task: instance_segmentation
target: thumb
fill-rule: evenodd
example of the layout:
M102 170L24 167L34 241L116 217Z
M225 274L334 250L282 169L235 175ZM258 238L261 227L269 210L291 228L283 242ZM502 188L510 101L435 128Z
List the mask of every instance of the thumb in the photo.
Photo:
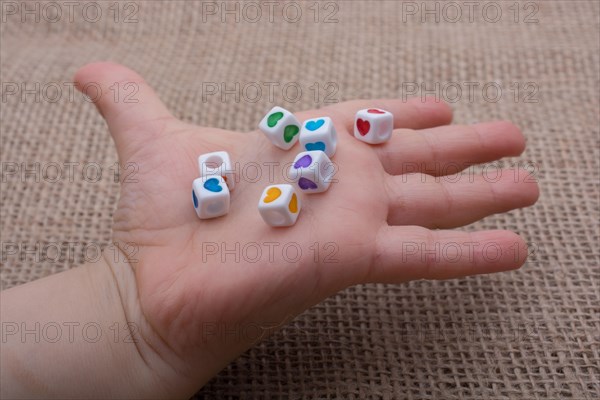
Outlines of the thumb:
M154 91L143 79L140 75L128 68L121 65L109 62L99 62L86 65L77 71L74 78L76 87L93 101L99 112L105 118L121 159L126 159L144 143L164 134L165 123L175 119L158 97Z

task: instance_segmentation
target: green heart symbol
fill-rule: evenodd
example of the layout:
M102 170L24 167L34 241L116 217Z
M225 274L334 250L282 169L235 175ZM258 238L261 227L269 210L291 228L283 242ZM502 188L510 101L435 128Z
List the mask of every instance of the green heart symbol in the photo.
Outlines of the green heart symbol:
M281 112L276 112L268 116L267 123L267 125L272 128L272 126L273 128L282 117L283 119L284 114Z
M298 134L299 131L299 127L295 125L289 125L285 127L284 132L284 141L287 143L291 142L294 136Z

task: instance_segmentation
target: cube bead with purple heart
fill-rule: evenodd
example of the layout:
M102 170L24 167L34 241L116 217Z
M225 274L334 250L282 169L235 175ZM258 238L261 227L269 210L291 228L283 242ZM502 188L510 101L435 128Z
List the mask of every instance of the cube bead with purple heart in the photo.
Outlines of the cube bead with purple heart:
M356 114L354 128L354 136L361 141L371 144L376 144L383 143L389 140L392 134L393 128L393 115L389 112L384 110L373 108L360 110Z
M222 176L218 175L208 176L198 178L193 181L192 194L193 206L199 219L208 219L218 217L228 213L230 204L230 193L227 185Z
M319 150L317 151L308 151L300 153L299 152L289 170L289 177L298 187L302 192L310 194L315 193L320 193L328 190L335 172L335 166L324 152Z
M327 117L320 117L305 121L301 128L299 141L303 149L307 151L315 151L319 150L325 152L327 156L331 158L335 154L337 143L337 134L331 118Z
M284 150L289 150L298 140L300 128L300 123L292 113L285 109L277 106L269 111L260 122L258 127L274 145Z
M217 152L207 153L203 154L198 157L198 162L200 174L201 177L210 176L222 176L228 187L229 191L233 191L235 184L235 177L234 172L228 152L222 151Z

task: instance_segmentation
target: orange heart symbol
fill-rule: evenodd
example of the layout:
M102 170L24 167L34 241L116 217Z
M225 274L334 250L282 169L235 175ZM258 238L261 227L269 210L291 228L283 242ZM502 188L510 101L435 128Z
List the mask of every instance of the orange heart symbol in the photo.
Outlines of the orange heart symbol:
M299 212L298 211L297 197L296 194L293 194L288 207L289 207L290 212L295 213Z
M266 197L263 199L264 203L269 203L274 201L281 196L281 192L282 193L280 189L276 187L272 187L268 189L266 193Z

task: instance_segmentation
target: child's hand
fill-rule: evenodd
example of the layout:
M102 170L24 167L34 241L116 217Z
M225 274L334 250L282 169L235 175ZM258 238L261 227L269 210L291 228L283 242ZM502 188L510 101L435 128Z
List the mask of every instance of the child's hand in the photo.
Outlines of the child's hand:
M527 255L524 240L511 231L482 231L436 230L460 227L489 215L533 204L538 196L538 188L526 171L505 170L499 175L487 172L489 179L476 174L437 179L433 175L456 174L457 168L521 154L526 144L518 128L507 122L482 123L468 126L450 125L451 111L447 105L433 101L368 100L348 102L297 114L300 121L312 117L331 116L338 133L338 149L332 161L338 166L336 181L327 192L303 197L303 207L295 227L272 229L261 220L256 206L266 185L285 182L281 172L299 150L297 146L287 153L274 147L260 132L241 133L189 125L174 118L151 89L137 74L119 65L103 63L83 67L75 76L79 88L90 82L98 82L106 94L115 82L134 82L139 85L138 104L115 102L111 96L102 96L96 104L106 120L117 147L121 165L134 164L139 170L122 185L121 197L114 218L114 238L126 256L138 248L130 263L119 263L106 256L114 271L128 320L139 327L138 349L142 358L151 364L161 385L168 387L175 383L191 393L260 337L258 326L268 332L314 304L348 286L368 282L394 283L417 279L443 279L515 269L522 265ZM191 203L191 183L199 175L197 160L199 154L221 150L228 151L241 179L232 193L230 214L213 220L198 220ZM372 147L355 139L351 131L356 110L376 106L393 112L396 130L390 142Z

